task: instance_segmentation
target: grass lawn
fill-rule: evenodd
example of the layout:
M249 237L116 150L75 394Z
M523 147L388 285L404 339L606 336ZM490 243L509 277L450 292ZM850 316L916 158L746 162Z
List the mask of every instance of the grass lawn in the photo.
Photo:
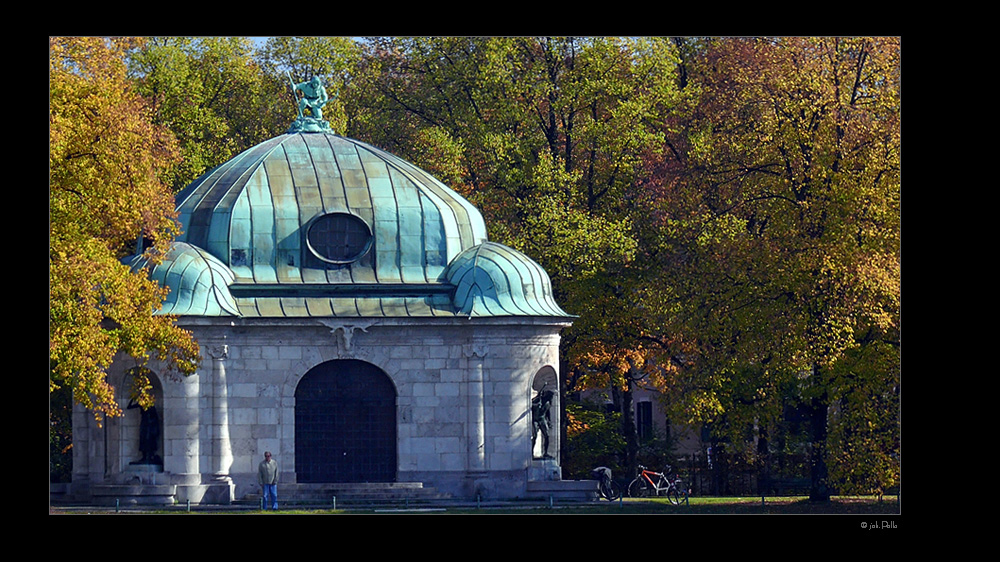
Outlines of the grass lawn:
M570 515L626 515L649 514L672 515L900 515L900 504L897 496L884 496L881 501L874 497L842 497L833 497L830 502L811 502L805 497L765 498L763 502L760 497L692 497L687 505L674 506L662 498L625 499L621 501L580 504L565 503L549 506L536 503L514 504L482 508L441 505L416 506L411 509L403 509L387 507L382 509L360 507L347 509L282 509L272 514L315 515L354 514L453 514L472 515L555 514ZM263 514L257 510L215 509L204 507L191 512L191 514ZM63 509L52 507L50 514L91 513L113 513L114 509ZM145 510L127 509L121 513L189 513L181 508L161 509L151 507Z
M705 497L691 498L688 504L676 506L661 498L637 499L628 498L623 501L605 502L580 506L564 505L551 508L534 508L533 512L543 512L557 514L599 514L603 515L620 514L737 515L762 514L822 514L833 515L848 514L857 515L880 514L891 515L900 513L900 505L896 496L886 496L880 502L874 497L835 497L829 502L811 502L805 497L765 498L763 504L760 497ZM497 508L493 509L448 509L447 513L525 513L527 509Z

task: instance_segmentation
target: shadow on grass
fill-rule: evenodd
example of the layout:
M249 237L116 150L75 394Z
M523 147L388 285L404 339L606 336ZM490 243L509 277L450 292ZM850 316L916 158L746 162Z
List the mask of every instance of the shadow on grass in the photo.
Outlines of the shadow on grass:
M882 499L849 497L835 498L828 502L812 502L803 497L787 498L764 498L757 498L691 498L688 504L673 505L664 499L635 499L577 506L565 505L552 508L535 508L537 513L582 514L611 514L713 515L804 514L833 515L891 515L900 513L900 505L897 497L886 497ZM448 513L526 513L525 509L501 509L462 510L448 510Z
M627 500L618 508L621 513L641 513L719 515L766 514L814 514L835 515L900 514L900 505L897 497L884 497L881 501L872 497L836 497L827 502L813 502L804 497L758 498L728 498L691 498L688 505L675 506L661 499L639 500ZM604 508L605 513L614 513L613 509Z

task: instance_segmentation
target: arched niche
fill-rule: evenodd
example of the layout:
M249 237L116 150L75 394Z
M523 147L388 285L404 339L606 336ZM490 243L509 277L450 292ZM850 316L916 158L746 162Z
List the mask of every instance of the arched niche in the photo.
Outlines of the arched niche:
M560 436L561 432L560 413L561 403L558 376L554 368L547 366L539 370L533 377L530 391L532 420L532 459L559 458L561 442ZM545 429L547 429L549 447L545 448ZM540 416L545 418L545 422L538 420Z
M163 405L163 391L162 384L156 373L145 367L134 367L124 373L119 389L123 415L118 424L119 443L117 448L119 469L123 472L162 472L164 454ZM154 404L144 410L131 397L135 381L147 381L151 386L150 392L154 398Z

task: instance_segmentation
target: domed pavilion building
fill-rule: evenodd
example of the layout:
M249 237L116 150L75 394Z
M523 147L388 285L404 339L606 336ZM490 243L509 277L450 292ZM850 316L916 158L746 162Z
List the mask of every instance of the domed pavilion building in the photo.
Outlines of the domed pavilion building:
M128 409L127 384L136 362L124 357L109 371L126 415L98 424L83 410L74 415L73 493L96 503L223 503L260 494L256 467L268 450L281 466L278 500L343 493L354 485L429 489L456 497L508 498L547 497L560 487L559 450L558 335L573 319L554 302L548 274L521 252L487 240L484 218L468 201L421 169L375 147L334 134L323 121L301 116L289 132L252 147L193 182L176 197L183 232L160 265L147 264L139 251L127 263L170 289L160 314L174 315L199 343L203 360L196 374L185 378L151 369L157 406L151 410ZM533 427L532 399L536 419L548 421L548 440Z

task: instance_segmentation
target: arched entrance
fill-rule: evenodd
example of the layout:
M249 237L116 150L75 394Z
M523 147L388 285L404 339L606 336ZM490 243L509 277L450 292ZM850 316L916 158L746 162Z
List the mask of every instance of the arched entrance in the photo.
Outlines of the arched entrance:
M396 391L390 378L377 366L358 360L334 360L315 366L306 373L295 389L295 459L297 482L304 483L359 482L395 482L397 465L396 420Z

